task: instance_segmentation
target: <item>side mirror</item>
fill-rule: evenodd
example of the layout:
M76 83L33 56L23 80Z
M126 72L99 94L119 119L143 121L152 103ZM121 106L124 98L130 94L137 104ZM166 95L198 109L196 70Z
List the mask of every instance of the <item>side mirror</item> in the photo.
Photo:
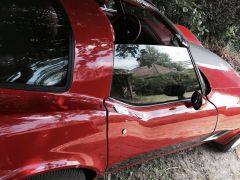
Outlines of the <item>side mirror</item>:
M201 107L203 102L202 95L202 94L197 91L195 91L192 96L191 98L191 102L193 107L195 110L199 110Z

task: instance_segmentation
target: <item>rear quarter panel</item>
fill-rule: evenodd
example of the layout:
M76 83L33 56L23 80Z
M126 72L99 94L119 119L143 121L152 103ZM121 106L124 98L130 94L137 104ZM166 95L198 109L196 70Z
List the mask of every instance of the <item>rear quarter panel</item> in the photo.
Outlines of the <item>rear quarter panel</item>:
M230 131L235 130L236 133L240 127L240 76L226 61L202 47L191 44L191 51L194 58L198 66L202 72L208 79L211 87L211 91L208 95L208 99L218 108L218 122L215 130L216 132L221 131Z
M103 103L103 98L109 96L112 75L113 53L113 33L111 25L94 0L62 0L62 3L68 15L73 31L75 49L71 49L75 52L73 76L71 87L67 92L61 93L33 92L29 91L0 89L0 179L19 179L23 178L51 170L70 168L89 168L99 173L105 172L107 164L106 118L106 113Z

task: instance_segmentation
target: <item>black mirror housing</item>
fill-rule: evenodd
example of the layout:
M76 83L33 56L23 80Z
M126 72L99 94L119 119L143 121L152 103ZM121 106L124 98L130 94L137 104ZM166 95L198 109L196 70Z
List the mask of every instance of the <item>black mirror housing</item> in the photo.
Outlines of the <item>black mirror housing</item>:
M199 110L201 107L203 103L202 94L197 91L195 91L192 96L191 98L191 102L193 107L195 110Z

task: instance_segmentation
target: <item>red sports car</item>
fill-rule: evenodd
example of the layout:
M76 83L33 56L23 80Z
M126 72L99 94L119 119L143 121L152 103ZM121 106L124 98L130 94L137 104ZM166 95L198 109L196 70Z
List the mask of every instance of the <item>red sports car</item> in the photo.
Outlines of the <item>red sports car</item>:
M74 179L89 180L128 166L181 150L190 147L213 141L221 150L228 150L234 148L239 144L240 112L240 76L231 66L219 57L205 49L193 34L183 26L175 25L159 12L155 6L148 1L140 0L112 0L108 2L99 0L1 0L0 5L0 163L0 179Z

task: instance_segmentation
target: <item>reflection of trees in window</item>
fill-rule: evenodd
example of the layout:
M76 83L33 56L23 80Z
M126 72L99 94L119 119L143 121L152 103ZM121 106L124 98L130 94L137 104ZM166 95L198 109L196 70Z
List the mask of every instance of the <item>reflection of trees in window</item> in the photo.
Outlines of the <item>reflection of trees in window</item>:
M175 70L181 71L183 70L182 66L181 66L176 63L172 62L172 60L168 54L166 53L159 52L158 49L155 48L151 46L146 46L146 48L141 50L140 49L140 54L137 60L139 63L140 67L146 66L151 67L153 63L154 64L155 64L172 69L177 69Z
M116 49L115 50L116 56L120 57L124 59L128 57L129 55L132 57L136 58L136 59L139 63L140 68L145 66L150 67L154 64L156 64L167 68L174 69L178 71L182 71L184 68L186 64L186 62L176 63L171 59L168 53L161 52L160 53L158 49L152 46L136 45L131 45L123 44L119 45L116 45ZM145 47L144 49L141 47Z
M133 85L132 80L132 74L130 74L128 70L115 70L113 80L113 84L111 94L111 96L116 97L121 97L127 99L131 99L133 98L133 94L132 85Z
M133 57L137 57L136 56L139 52L139 45L135 45L133 44L129 45L125 44L120 44L122 45L117 45L116 50L116 56L123 58L126 58L129 54Z
M166 94L164 93L165 87L166 87L170 85L179 85L185 88L186 92L193 92L194 90L198 90L199 86L199 85L193 70L186 70L190 72L173 72L159 76L150 78L144 78L132 77L132 83L133 91L137 94L143 96L155 95Z
M199 90L199 86L197 78L190 59L186 56L188 55L183 53L182 56L188 59L183 59L183 61L177 61L171 58L171 54L164 52L170 52L168 47L168 51L164 51L164 47L159 47L140 45L118 45L116 48L116 56L121 57L116 59L122 63L126 63L129 61L137 61L139 65L136 68L129 70L126 65L126 69L115 69L114 73L112 93L111 96L126 100L130 102L139 103L144 103L163 102L171 100L181 100L186 98L190 98L192 94L190 94L196 90ZM175 51L174 47L171 51ZM188 51L181 51L186 53ZM179 60L182 57L178 57Z

